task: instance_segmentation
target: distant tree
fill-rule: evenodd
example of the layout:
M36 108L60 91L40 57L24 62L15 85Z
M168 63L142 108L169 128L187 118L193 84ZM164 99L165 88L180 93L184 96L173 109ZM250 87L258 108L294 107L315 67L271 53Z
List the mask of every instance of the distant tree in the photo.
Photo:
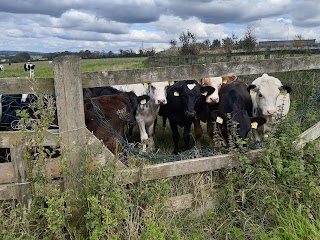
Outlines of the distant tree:
M244 38L239 41L239 47L244 50L249 52L254 50L256 48L257 44L257 39L252 28L248 27L247 28L245 32Z
M216 49L221 47L221 41L218 39L214 39L216 40L213 40L211 45L210 48L212 49Z
M228 37L227 37L223 39L222 40L222 46L224 49L226 53L231 53L234 48L234 42L232 38Z
M239 49L239 44L238 37L233 33L232 35L233 49Z
M194 34L189 31L186 32L188 33L184 33L184 32L180 35L179 39L182 45L181 48L181 54L184 55L196 55L199 53L199 49L196 44L196 38L195 34Z
M116 55L111 51L110 50L107 54L107 57L114 57Z
M293 47L302 48L306 46L304 39L302 36L303 35L298 34L300 35L295 35L295 38L293 42L292 41L292 45Z
M204 49L207 50L211 49L210 48L210 46L211 44L209 39L205 39L207 40L204 40L202 44Z
M177 46L177 41L173 39L172 38L169 42L171 48L175 49Z
M25 62L30 60L30 54L26 52L23 52L16 54L11 60L12 63Z

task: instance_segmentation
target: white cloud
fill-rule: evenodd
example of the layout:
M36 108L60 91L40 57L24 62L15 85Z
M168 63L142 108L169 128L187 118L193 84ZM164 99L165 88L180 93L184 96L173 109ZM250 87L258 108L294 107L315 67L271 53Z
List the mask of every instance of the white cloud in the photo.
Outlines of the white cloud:
M169 42L172 38L177 40L182 32L190 31L195 34L198 41L221 39L236 34L239 38L243 37L246 27L250 25L259 40L293 39L296 35L300 35L306 39L311 38L320 39L320 6L316 0L189 0L126 0L113 1L109 0L97 0L90 2L82 0L67 0L63 1L53 0L26 0L22 1L14 0L1 0L0 23L0 49L39 51L44 52L88 49L94 51L116 51L128 48L138 50L142 45L146 48L154 48L159 51L169 47Z

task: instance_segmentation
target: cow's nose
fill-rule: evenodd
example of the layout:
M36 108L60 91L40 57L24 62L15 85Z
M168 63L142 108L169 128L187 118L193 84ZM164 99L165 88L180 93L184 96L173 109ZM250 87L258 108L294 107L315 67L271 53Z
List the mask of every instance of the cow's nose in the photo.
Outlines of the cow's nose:
M186 111L186 115L189 117L195 117L196 113L195 111Z
M274 109L268 109L267 112L268 115L272 115L277 111Z
M157 101L159 105L163 105L166 104L166 100L165 99L161 99Z
M217 102L219 102L219 98L210 97L211 102L219 103Z

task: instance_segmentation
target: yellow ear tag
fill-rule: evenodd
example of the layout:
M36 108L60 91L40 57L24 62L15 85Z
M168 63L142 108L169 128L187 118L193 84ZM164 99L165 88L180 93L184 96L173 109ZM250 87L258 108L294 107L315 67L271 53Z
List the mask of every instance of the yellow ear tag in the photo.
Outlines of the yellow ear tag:
M286 95L287 94L287 90L286 89L282 89L281 91L280 89L280 94L282 95Z
M221 117L217 116L216 121L217 123L222 124L223 123L223 119Z
M179 96L179 92L175 91L174 94L174 96Z
M252 122L251 125L252 130L253 129L257 129L258 125L258 123L256 122Z
M148 88L148 83L144 83L144 87L147 88Z
M207 92L208 94L207 90L206 92L202 93L203 96L207 96Z
M146 99L142 99L140 102L141 106L142 105L146 104L147 100Z
M255 92L253 89L250 89L250 95L253 95Z
M169 86L172 86L174 83L174 81L170 81L169 84Z

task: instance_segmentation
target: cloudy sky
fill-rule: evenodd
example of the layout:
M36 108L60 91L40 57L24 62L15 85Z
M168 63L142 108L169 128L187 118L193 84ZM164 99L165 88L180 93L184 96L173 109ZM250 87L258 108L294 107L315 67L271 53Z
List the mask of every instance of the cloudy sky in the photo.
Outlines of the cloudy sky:
M97 51L109 51L118 52L120 48L124 50L131 49L135 51L144 48L152 48L158 51L169 48L169 41L173 39L179 41L180 33L189 31L195 34L198 41L221 39L235 34L238 38L242 38L246 29L250 27L254 32L258 40L280 40L293 39L296 35L300 35L305 39L315 39L320 43L320 4L317 0L168 0L49 0L0 0L0 50L9 50L47 52L76 51L84 50Z

